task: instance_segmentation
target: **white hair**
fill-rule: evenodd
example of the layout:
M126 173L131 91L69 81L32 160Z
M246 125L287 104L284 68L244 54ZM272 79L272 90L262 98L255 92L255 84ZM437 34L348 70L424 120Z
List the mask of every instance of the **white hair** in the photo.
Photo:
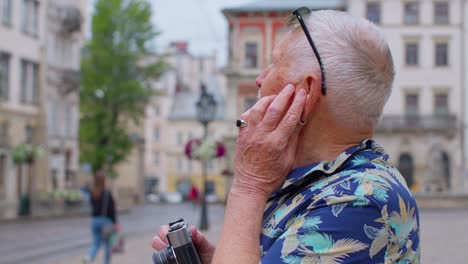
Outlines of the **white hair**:
M327 91L326 99L329 103L330 110L336 117L339 122L352 128L359 130L375 129L382 113L385 104L389 98L395 73L391 52L381 30L375 25L367 20L354 17L347 13L330 10L315 11L304 21L316 45L324 66ZM314 72L320 76L320 68L311 47L300 26L296 26L296 30L300 30L302 34L297 43L293 44L292 52L299 56L298 63L302 69L311 69L310 63L313 63ZM304 67L306 63L309 67Z

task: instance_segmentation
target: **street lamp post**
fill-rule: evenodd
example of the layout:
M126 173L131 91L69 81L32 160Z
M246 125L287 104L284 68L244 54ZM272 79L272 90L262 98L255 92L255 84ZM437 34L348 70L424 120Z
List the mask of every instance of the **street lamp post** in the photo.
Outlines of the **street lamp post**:
M203 125L204 130L203 141L207 141L208 131L208 126L210 122L214 120L216 116L217 104L212 94L208 93L204 84L201 84L201 94L199 99L196 104L197 116L198 121ZM202 182L203 186L202 197L200 226L200 230L208 230L209 226L208 222L207 211L206 193L207 187L207 160L202 160Z

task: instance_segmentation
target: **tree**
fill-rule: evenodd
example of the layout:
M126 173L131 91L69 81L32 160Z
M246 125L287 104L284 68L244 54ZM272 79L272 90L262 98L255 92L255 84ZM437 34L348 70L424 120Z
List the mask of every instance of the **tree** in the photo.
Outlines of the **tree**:
M158 34L151 22L152 12L150 3L146 0L96 0L95 5L95 11L92 21L92 37L86 48L86 53L81 63L82 79L81 99L80 138L81 161L90 164L93 172L104 170L110 175L116 176L114 169L115 165L125 160L130 153L133 146L128 127L132 122L137 125L144 115L145 107L152 94L150 89L144 85L149 81L159 78L167 66L162 59L149 63L147 59L156 56L155 51L151 49L152 42Z

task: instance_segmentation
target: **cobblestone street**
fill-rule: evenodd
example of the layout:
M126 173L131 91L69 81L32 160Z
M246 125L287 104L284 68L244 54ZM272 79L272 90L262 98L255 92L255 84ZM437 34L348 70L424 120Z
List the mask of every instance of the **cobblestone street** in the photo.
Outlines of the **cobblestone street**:
M88 227L89 219L85 218L71 218L47 221L7 223L0 224L0 252L2 256L0 264L13 263L17 264L33 262L37 264L79 264L86 253L87 247L90 240ZM422 263L439 264L464 264L468 258L468 253L466 249L468 245L468 229L466 225L468 218L468 210L421 210ZM125 253L113 256L112 264L122 264L151 263L151 255L153 251L150 245L151 238L158 226L180 216L192 223L198 223L199 218L198 211L190 204L179 204L175 205L147 205L136 208L130 213L119 216L127 237ZM211 228L207 235L214 244L219 238L224 210L222 205L212 205L209 207ZM97 259L96 263L102 263L103 257L101 252Z

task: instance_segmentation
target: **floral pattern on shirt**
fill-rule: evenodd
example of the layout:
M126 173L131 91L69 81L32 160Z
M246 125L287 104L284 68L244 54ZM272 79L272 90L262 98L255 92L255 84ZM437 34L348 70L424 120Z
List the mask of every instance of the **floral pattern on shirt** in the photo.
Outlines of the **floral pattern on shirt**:
M284 183L270 198L265 209L261 242L262 263L284 263L291 264L314 263L332 264L349 263L419 263L420 255L419 232L419 216L416 201L408 189L404 179L395 167L388 163L388 156L380 146L372 140L366 140L359 145L350 148L338 156L336 160L321 162L295 169L290 173Z

